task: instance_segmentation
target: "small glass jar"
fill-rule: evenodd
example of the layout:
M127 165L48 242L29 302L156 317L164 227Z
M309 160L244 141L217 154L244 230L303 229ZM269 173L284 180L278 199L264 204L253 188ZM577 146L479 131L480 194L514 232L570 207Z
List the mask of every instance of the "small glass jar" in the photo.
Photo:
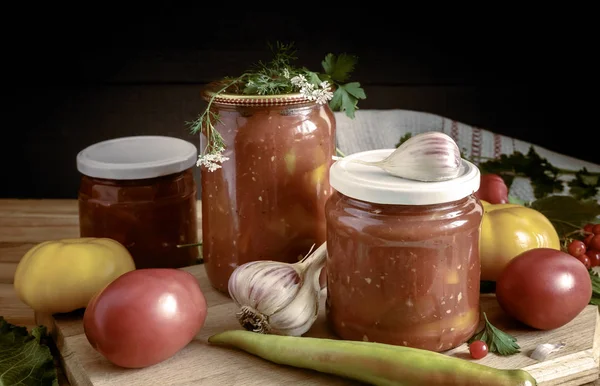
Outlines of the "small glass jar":
M209 85L203 93L204 98L211 101L211 112L219 115L214 127L222 137L225 147L224 156L229 157L218 170L208 171L206 167L201 167L203 256L208 278L213 287L226 295L229 277L235 268L247 262L258 260L272 260L294 263L326 240L324 206L331 193L329 182L329 171L335 151L335 117L327 104L322 105L307 99L301 94L254 96L227 94L214 95L213 86ZM205 133L200 133L201 149L206 146ZM321 274L322 285L325 286L325 274Z
M197 190L192 171L197 155L197 149L193 144L177 138L154 136L138 136L121 138L97 143L81 151L77 157L77 168L82 175L78 196L80 237L105 237L113 239L124 245L132 255L137 269L144 268L178 268L195 264L199 256L198 247L178 247L178 245L198 243L197 207Z
M449 350L467 341L475 332L480 318L479 301L480 277L479 236L483 210L481 202L472 195L479 188L480 172L474 165L464 160L461 173L456 179L442 182L418 182L395 177L378 168L352 163L353 159L372 161L383 159L394 149L353 154L335 163L331 168L330 177L334 192L326 206L328 254L327 263L327 319L333 331L342 339L378 342L406 346L439 352Z

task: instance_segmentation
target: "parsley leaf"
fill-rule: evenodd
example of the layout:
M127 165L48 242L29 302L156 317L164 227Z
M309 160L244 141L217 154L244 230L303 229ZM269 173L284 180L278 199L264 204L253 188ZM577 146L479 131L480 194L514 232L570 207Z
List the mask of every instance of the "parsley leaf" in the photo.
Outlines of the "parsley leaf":
M329 104L331 109L335 111L345 111L347 116L351 118L355 118L355 111L358 110L357 104L359 99L364 99L365 97L364 91L356 81L345 85L338 85Z
M336 57L334 54L328 53L322 63L323 68L325 71L325 73L329 75L334 82L338 83L342 83L347 81L357 62L357 57L346 54L341 54Z
M477 340L482 340L487 344L489 353L497 353L498 355L505 356L512 355L520 352L520 347L516 342L517 339L493 326L489 321L485 312L484 313L485 325L483 329L472 337L468 342L469 344Z
M0 385L45 386L58 386L58 379L56 369L52 355L48 346L44 345L41 340L45 335L46 331L45 327L41 326L32 329L30 335L25 327L17 326L8 323L4 318L0 316Z

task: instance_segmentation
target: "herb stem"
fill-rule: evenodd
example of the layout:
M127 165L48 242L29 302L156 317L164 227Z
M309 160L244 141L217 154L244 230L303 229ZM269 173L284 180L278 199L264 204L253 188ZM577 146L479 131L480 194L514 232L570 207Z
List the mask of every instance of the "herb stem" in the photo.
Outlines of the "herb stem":
M202 242L198 243L184 244L180 244L175 247L179 248L191 247L198 246L202 246Z
M581 226L574 224L570 222L558 219L548 219L552 222L556 222L564 224L574 228L578 230L581 229ZM575 232L577 232L576 230ZM571 233L573 233L572 231Z

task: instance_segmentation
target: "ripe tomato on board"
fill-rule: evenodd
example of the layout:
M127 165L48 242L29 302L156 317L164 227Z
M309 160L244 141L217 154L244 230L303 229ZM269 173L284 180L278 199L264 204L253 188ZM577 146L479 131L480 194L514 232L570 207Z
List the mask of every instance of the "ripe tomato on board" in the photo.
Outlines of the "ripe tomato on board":
M93 297L85 311L83 319L84 332L91 345L109 361L119 366L129 368L140 368L154 365L171 357L192 341L203 326L207 315L207 303L195 277L189 273L178 269L139 269L121 275Z
M501 204L508 203L508 188L503 179L498 175L489 173L487 174L481 174L480 181L480 185L479 190L473 194L478 198L492 204Z
M589 303L592 293L591 282L587 268L577 259L567 253L549 248L535 248L522 253L511 260L501 273L496 283L496 297L503 310L512 317L531 327L542 330L550 330L563 326L575 318Z

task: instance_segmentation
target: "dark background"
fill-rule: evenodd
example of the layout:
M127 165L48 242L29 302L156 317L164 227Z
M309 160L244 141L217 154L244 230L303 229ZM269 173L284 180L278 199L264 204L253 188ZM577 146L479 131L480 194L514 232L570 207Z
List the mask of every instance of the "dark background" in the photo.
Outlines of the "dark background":
M326 53L352 53L360 58L352 79L361 83L368 97L358 105L363 109L408 109L430 112L527 141L588 161L600 162L593 136L596 130L595 51L593 24L585 19L592 11L560 9L552 15L509 10L505 15L492 8L487 11L474 6L457 17L443 11L411 11L378 6L326 10L316 3L297 3L287 12L276 12L230 3L201 5L195 9L145 5L136 9L91 7L24 5L3 10L2 38L3 42L2 66L4 83L1 197L40 198L75 198L80 177L74 165L77 152L94 142L119 136L154 134L177 136L198 144L198 139L190 134L184 122L194 119L204 106L198 94L202 85L223 76L238 74L260 59L269 60L267 42L295 42L300 64L317 70Z

